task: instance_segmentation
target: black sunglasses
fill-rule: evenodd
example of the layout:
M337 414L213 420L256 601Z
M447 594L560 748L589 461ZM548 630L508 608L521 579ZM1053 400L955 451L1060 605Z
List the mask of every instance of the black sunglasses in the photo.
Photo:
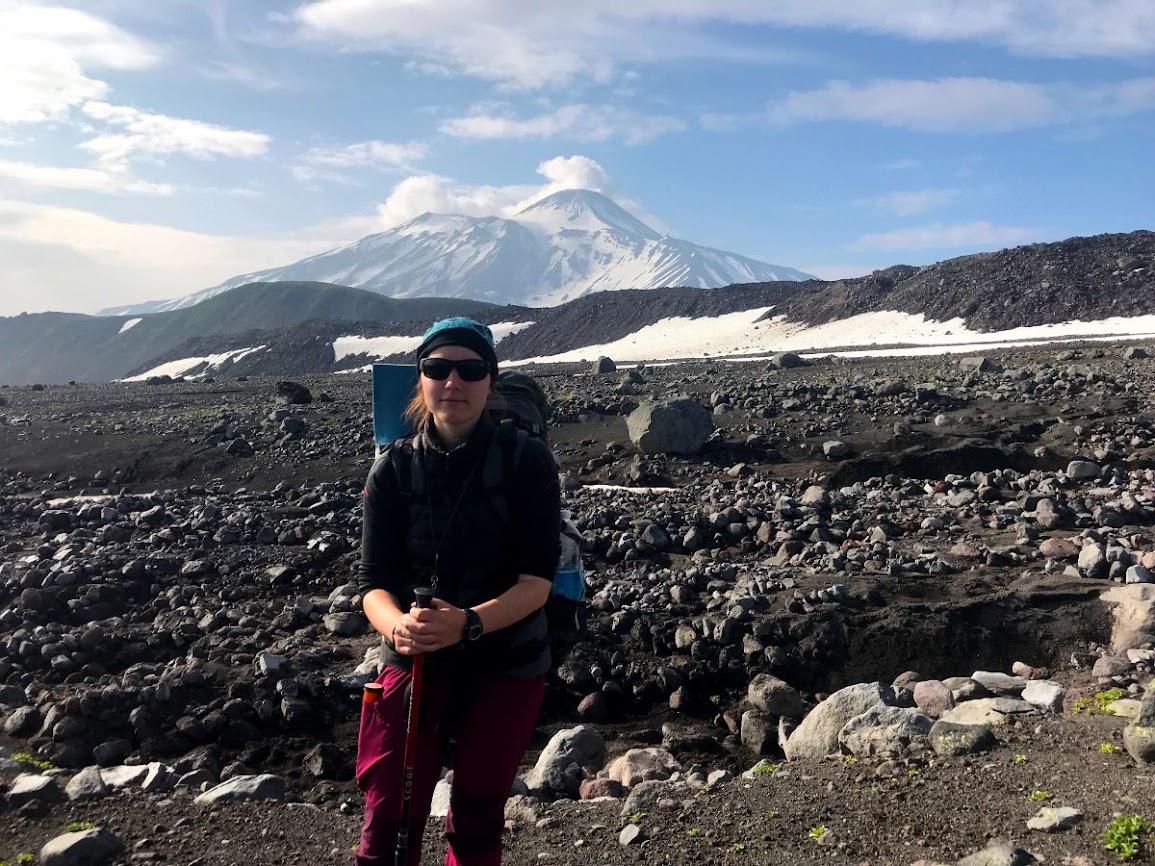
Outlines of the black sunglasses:
M421 359L419 363L420 372L426 377L432 380L439 381L446 380L454 370L462 381L477 382L483 380L490 372L490 366L487 361L480 359L453 360L445 358L429 357Z

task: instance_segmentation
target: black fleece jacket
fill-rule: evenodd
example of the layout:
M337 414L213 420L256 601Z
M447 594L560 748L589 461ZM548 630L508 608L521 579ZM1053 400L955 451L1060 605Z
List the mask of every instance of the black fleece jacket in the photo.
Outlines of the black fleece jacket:
M507 485L508 521L501 516L482 480L484 463L497 429L484 418L465 442L446 452L431 425L408 441L419 451L425 492L402 496L396 472L388 452L375 462L366 482L363 503L363 537L358 586L362 595L379 588L392 593L404 610L412 603L414 587L436 583L436 596L460 607L472 607L497 596L515 584L520 573L552 580L560 553L559 535L560 493L554 458L542 441L530 438L525 444L512 484ZM427 670L498 669L518 677L537 676L549 668L548 634L543 613L537 610L522 621L484 637L474 645L443 650L427 656ZM386 639L382 647L382 661L392 667L409 668L412 659L396 654ZM412 455L403 452L399 459L412 460Z

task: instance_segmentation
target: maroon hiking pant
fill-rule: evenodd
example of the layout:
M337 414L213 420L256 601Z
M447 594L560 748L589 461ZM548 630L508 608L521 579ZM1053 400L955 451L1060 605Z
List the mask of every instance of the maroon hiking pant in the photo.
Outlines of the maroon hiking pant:
M448 707L461 719L455 734L454 771L446 833L449 845L445 866L500 866L505 803L537 720L544 691L544 676L522 681L496 675L470 685L467 696L448 684L426 676L422 686L421 715L410 810L409 856L407 866L419 866L424 829L433 793L444 761L446 737L441 724ZM357 781L366 798L365 813L360 844L354 856L356 866L393 866L401 811L401 798L407 719L408 672L386 667L377 680L384 688L379 704L362 704L356 768ZM465 700L465 706L450 706L457 700Z

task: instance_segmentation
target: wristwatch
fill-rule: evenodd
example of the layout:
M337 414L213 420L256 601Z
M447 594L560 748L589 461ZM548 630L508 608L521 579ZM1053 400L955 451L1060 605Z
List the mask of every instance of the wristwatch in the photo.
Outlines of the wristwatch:
M480 616L472 609L463 609L466 617L465 628L463 634L463 640L469 642L478 640L483 635L483 626Z

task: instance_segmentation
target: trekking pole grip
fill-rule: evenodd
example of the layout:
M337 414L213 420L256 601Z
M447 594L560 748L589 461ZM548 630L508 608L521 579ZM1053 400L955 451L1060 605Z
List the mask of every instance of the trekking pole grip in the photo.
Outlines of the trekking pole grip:
M417 608L427 608L431 607L434 594L434 590L429 587L417 587L414 591Z

